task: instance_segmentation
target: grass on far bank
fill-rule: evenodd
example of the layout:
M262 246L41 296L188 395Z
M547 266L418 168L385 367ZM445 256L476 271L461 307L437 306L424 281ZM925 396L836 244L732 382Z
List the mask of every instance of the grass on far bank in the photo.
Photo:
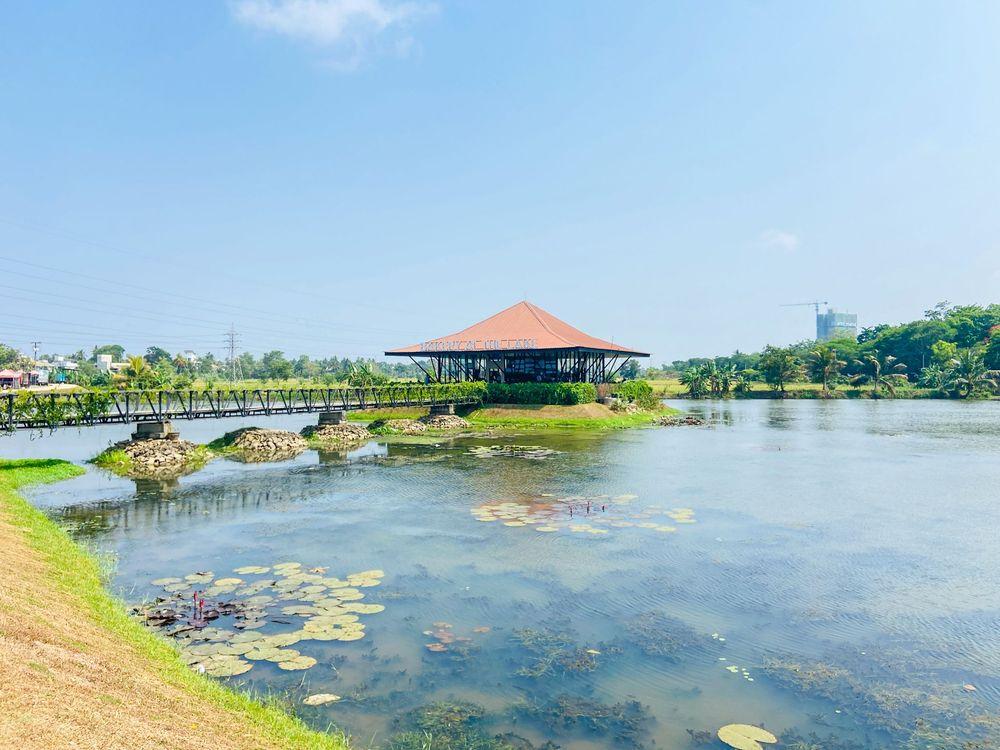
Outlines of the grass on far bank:
M27 748L71 747L148 749L157 748L307 748L319 750L342 750L348 746L344 736L313 731L275 703L262 702L191 671L180 659L175 648L130 617L122 603L106 593L97 560L17 493L23 486L66 479L84 473L81 467L59 460L0 460L0 546L4 551L4 565L0 567L0 679L5 688L0 699L0 746Z
M656 395L661 398L689 398L687 390L676 378L647 380ZM792 382L785 385L785 398L824 398L822 384L809 382ZM840 384L825 396L829 398L867 398L871 396L872 387L870 385L854 386ZM751 382L751 395L732 396L736 398L779 398L780 394L771 388L766 382ZM915 387L898 388L896 398L925 398L931 395L931 390Z

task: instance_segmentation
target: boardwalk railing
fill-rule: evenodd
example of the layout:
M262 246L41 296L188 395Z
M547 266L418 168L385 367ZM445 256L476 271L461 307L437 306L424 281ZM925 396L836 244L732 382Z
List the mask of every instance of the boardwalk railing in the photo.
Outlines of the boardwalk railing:
M482 399L477 389L465 383L452 385L402 385L355 388L333 388L173 390L54 393L19 392L0 395L0 431L87 425L241 416L259 416L330 411L477 403Z

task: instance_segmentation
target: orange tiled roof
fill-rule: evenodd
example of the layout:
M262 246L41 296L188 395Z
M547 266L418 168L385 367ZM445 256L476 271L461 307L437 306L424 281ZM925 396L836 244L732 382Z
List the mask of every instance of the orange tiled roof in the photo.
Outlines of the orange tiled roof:
M428 354L433 352L533 349L554 349L583 348L643 356L649 355L589 335L568 324L530 302L522 301L484 320L456 333L410 346L387 351L386 355Z

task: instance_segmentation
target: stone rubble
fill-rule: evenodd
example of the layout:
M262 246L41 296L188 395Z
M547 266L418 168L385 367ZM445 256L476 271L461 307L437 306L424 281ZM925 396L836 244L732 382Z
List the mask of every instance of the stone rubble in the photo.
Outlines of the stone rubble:
M369 429L395 434L408 435L414 435L426 432L428 428L427 425L419 421L411 419L390 419L386 420L376 420L369 425Z
M344 422L338 424L318 426L312 425L305 427L300 433L304 438L311 439L320 443L325 447L333 448L353 446L367 441L372 438L372 434L365 427Z
M468 421L461 417L453 415L429 415L420 418L419 422L430 428L437 429L464 429L470 426Z
M658 418L655 424L662 426L703 426L706 422L702 419L692 415L670 415Z
M130 459L132 464L129 476L144 478L159 478L179 475L185 472L192 457L198 446L194 443L178 439L144 439L124 441L115 444L110 450L122 450Z
M249 462L263 462L281 460L294 457L306 450L308 446L306 440L298 434L287 431L250 427L226 435L226 441L239 451L243 460Z

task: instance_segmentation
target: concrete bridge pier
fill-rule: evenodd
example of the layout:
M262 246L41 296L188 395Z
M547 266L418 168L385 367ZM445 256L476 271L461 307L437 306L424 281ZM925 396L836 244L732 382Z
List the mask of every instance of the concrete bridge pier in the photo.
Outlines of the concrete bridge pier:
M434 404L430 406L430 416L447 415L455 415L455 405L451 403L448 404Z
M136 424L136 430L131 436L132 440L168 439L172 440L176 440L180 437L179 432L175 430L169 420L153 422L140 422Z
M346 418L344 410L336 410L334 411L320 412L318 424L321 427L331 425L336 425L344 422Z

